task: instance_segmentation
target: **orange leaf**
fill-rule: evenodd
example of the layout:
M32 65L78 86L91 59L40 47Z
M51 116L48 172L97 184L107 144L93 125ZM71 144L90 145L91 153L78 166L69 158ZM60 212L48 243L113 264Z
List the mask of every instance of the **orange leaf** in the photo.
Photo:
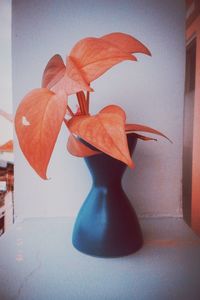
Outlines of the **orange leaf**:
M149 137L148 137L141 135L131 132L126 132L126 134L134 134L136 138L146 141L153 140L153 141L157 141L157 139Z
M121 116L125 123L126 118L126 115L123 109L120 109L122 108L116 105L109 105L105 107L106 108L101 109L99 113L106 113L117 114Z
M87 84L96 79L104 73L113 66L118 63L125 60L137 60L134 56L128 53L123 51L116 46L105 39L99 38L90 38L86 38L79 41L73 48L70 53L70 56L76 64L79 69L82 72Z
M26 95L18 107L15 118L15 126L20 146L26 158L35 171L44 179L47 179L46 172L50 158L62 124L67 108L67 103L65 98L62 94L57 95L45 88L35 89Z
M80 137L87 142L103 152L117 159L122 161L129 166L133 168L133 162L130 156L124 127L125 121L123 117L123 110L119 107L116 106L116 113L110 113L110 106L107 113L105 108L98 114L94 116L81 116L73 117L67 124L70 131Z
M50 59L43 73L42 82L42 87L44 88L46 87L50 89L53 86L63 77L66 69L64 62L60 55L56 54Z
M126 124L125 127L126 133L130 133L139 131L152 133L155 134L159 135L167 139L172 143L172 142L169 138L159 131L156 130L150 127L144 125L134 124Z
M60 55L57 54L51 58L48 63L44 71L42 81L42 87L46 87L56 93L63 91L68 95L70 95L79 91L84 90L93 91L86 82L81 72L76 66L72 59L68 58L67 62L67 66L66 67Z
M83 90L90 91L94 91L90 87L85 80L81 71L76 65L72 58L68 56L67 61L67 62L64 74L63 75L61 79L52 86L51 90L56 93L62 90L63 91L65 91L67 95L70 95L78 92Z
M119 49L123 50L123 51L131 54L132 53L142 53L144 54L151 55L151 54L147 47L138 40L133 37L130 35L123 33L117 32L113 32L115 33L112 33L102 36L102 39L108 41L119 48Z
M73 136L75 135L71 134L70 135L68 139L67 148L70 154L71 154L75 156L82 157L86 157L98 154L100 153L99 151L95 151L91 149L88 147L75 137Z
M13 152L13 142L14 141L10 140L4 144L0 146L0 152Z

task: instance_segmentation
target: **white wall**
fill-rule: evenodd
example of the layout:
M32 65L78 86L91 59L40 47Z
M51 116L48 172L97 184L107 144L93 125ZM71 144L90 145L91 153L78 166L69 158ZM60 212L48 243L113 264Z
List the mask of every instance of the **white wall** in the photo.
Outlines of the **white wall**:
M0 54L1 52L0 59L0 68L1 72L0 89L0 109L12 114L13 113L12 108L12 101L11 70L11 0L0 0ZM0 145L4 144L4 143L13 138L13 126L10 122L0 115Z
M138 142L135 156L136 168L126 172L123 182L128 195L140 215L179 215L181 211L181 170L182 148L182 127L184 76L184 1L180 0L169 1L145 0L125 0L105 1L82 0L65 1L13 0L13 94L15 110L23 95L28 91L39 86L42 73L46 63L53 54L60 53L64 58L77 40L89 36L100 36L107 33L118 31L131 34L146 44L153 54L152 58L140 55L138 63L125 62L115 67L92 84L96 92L92 96L92 112L96 112L105 105L112 103L122 105L127 112L128 122L133 122L149 125L167 134L175 142L171 144L161 138L158 142ZM56 216L65 215L74 216L78 211L89 190L91 183L90 176L82 160L71 156L66 151L67 132L63 126L51 162L48 173L51 178L48 182L41 180L28 165L23 156L16 140L15 183L15 199L17 215L21 217Z

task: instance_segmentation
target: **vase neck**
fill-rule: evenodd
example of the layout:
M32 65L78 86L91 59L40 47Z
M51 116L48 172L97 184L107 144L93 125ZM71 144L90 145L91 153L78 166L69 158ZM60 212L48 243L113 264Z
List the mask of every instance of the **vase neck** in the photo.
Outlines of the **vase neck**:
M121 179L122 179L121 177L115 178L106 177L106 175L104 178L100 178L95 176L92 176L93 184L94 187L101 187L109 189L109 188L113 188L113 186L117 187L121 187Z
M109 156L104 153L84 158L85 161L91 174L93 180L93 184L96 186L106 186L121 185L121 183L122 177L127 166L122 162ZM130 152L131 155L135 147L137 140L137 139L134 134L130 134L129 136L128 134L128 144Z

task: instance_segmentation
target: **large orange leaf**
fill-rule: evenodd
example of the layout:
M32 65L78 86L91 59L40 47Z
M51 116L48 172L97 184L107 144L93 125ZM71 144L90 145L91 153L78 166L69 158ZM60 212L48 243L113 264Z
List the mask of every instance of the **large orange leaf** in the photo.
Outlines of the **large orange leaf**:
M99 38L94 38L86 38L79 41L73 48L70 53L70 56L76 64L83 74L84 77L88 84L89 83L96 79L104 73L113 66L118 63L125 60L136 60L136 58L131 54L121 50L118 46L116 46L105 39Z
M46 174L48 164L64 118L66 112L67 104L66 98L61 94L57 95L45 88L35 89L26 95L18 107L15 118L15 127L21 149L29 163L34 169L43 179L47 179Z
M133 37L130 35L123 33L118 32L114 32L103 36L101 38L111 43L116 46L123 51L129 53L141 53L149 55L151 55L151 54L148 48L138 40Z
M139 132L137 131L142 132L147 132L162 136L163 137L167 139L172 143L172 141L165 135L159 131L156 130L150 127L144 125L136 124L126 124L125 127L126 133Z
M105 108L95 116L81 116L73 117L67 124L70 131L78 136L101 151L117 159L122 161L129 166L133 168L133 162L130 155L127 142L127 138L125 132L125 121L123 115L123 110L116 105L116 111L112 113L110 111L110 105L108 108L108 114ZM113 112L114 110L114 106L112 106Z
M56 93L63 91L68 95L70 95L78 92L82 90L91 91L93 91L86 82L83 76L83 75L71 58L67 58L67 63L66 67L60 55L57 54L51 58L48 63L44 71L42 81L42 87L46 87Z
M50 59L44 71L42 81L42 87L47 87L56 93L61 90L65 91L67 95L70 95L78 92L82 90L89 91L94 91L89 87L90 82L96 79L113 66L125 60L138 60L130 53L138 52L150 55L150 51L143 44L133 37L127 34L117 32L106 35L100 38L91 37L80 40L72 49L69 56L67 58L66 67L60 55L57 54Z
M88 147L79 140L72 134L71 133L68 139L67 148L70 154L72 154L74 156L82 157L86 157L98 154L101 152L93 150Z
M0 152L13 152L13 142L14 141L10 140L4 144L0 146Z

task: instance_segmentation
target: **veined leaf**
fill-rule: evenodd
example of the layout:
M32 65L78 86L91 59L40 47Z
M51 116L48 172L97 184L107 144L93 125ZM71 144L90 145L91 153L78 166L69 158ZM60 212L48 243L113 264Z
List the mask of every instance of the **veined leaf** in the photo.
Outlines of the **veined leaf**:
M117 114L121 116L125 123L126 117L126 115L123 109L120 107L116 105L109 105L105 107L106 108L101 109L99 113L104 113L108 114L109 113L113 114Z
M42 81L42 87L46 87L52 91L56 93L63 91L68 95L70 95L78 92L82 90L91 91L93 91L86 82L81 72L77 67L76 65L70 57L68 57L66 67L60 55L57 54L51 58L48 63L44 71Z
M89 91L93 91L90 86L89 86L85 80L81 71L77 67L75 63L71 57L68 57L66 66L65 71L62 78L57 82L55 84L51 89L53 92L58 93L59 91L63 91L68 95L70 95L78 92L84 90Z
M87 83L89 83L96 79L104 73L113 66L118 63L125 60L137 60L134 56L128 53L123 51L113 44L101 38L94 38L86 38L79 41L73 48L70 53L70 56L76 64L81 71Z
M138 60L130 53L138 52L150 55L150 51L143 44L133 37L127 34L117 32L106 35L100 38L91 37L80 40L72 49L69 56L67 58L66 67L60 55L57 54L50 59L43 73L42 87L47 87L56 93L61 90L65 91L66 95L70 95L76 93L82 90L89 91L93 91L88 84L100 76L113 66L125 60Z
M123 33L118 32L114 32L103 36L101 38L111 43L116 46L123 51L131 54L132 53L142 53L147 55L151 55L151 54L147 47L138 40L133 37L130 35Z
M45 88L51 89L64 75L66 68L62 58L60 55L56 54L50 59L43 73L42 82L42 87Z
M132 132L134 133L139 131L140 132L146 132L151 133L162 136L163 137L167 139L172 143L172 141L165 135L159 131L156 130L150 127L144 125L134 124L127 124L126 123L125 128L126 133L132 133Z
M127 138L125 132L125 127L124 129L125 121L123 115L123 111L120 107L116 106L116 113L110 113L110 107L108 107L108 114L105 107L100 113L94 116L78 116L73 118L66 123L70 131L80 137L87 142L96 148L105 153L117 159L122 161L129 166L133 168L133 162L130 155L127 142Z
M86 157L99 154L100 153L99 151L95 151L91 149L84 144L79 140L72 134L71 133L68 139L67 148L68 152L74 156L82 157Z
M47 179L46 174L47 169L50 158L62 124L66 112L67 104L66 98L61 94L57 95L45 88L35 89L26 95L18 107L15 118L15 126L17 135L21 149L29 163L33 168L43 179Z

